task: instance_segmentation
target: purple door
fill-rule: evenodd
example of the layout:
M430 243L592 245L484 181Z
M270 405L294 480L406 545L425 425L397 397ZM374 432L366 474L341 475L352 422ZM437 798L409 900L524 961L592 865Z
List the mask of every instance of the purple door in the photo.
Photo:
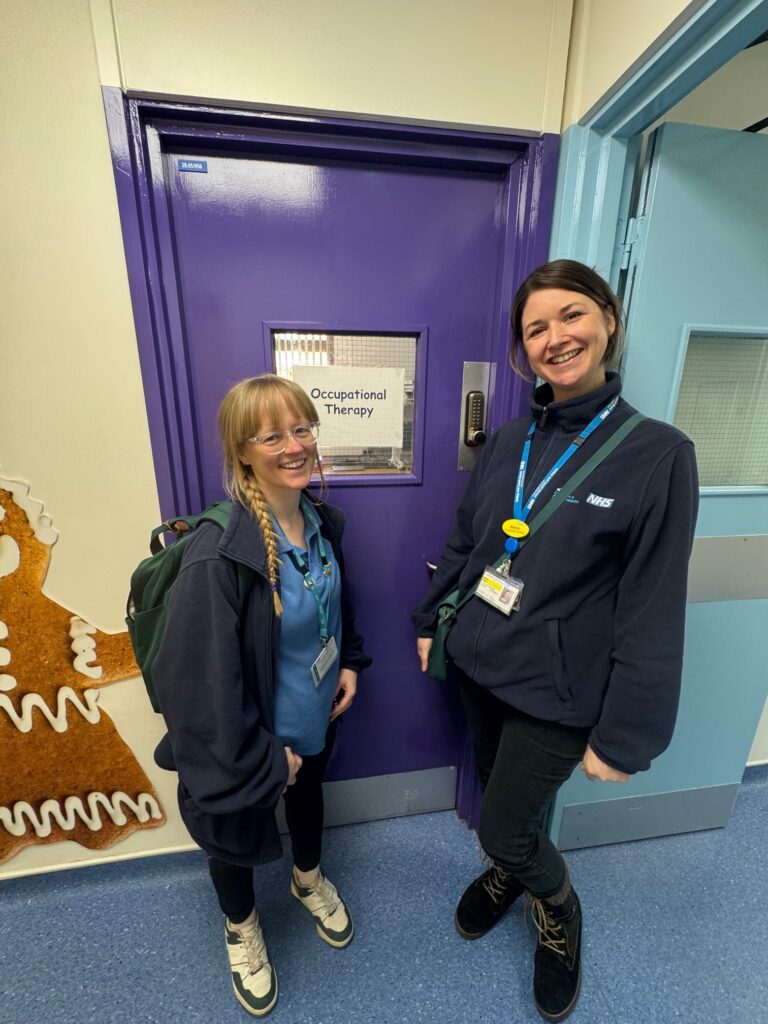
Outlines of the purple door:
M521 206L550 207L554 147L551 140L500 140L487 136L446 146L446 132L431 141L377 126L364 137L324 136L233 132L224 149L220 133L209 131L205 143L190 129L159 123L148 128L143 140L149 210L156 243L156 259L168 352L166 375L173 373L177 424L153 416L151 387L148 396L155 454L177 434L176 477L185 477L187 501L203 504L221 496L220 459L215 431L216 409L231 382L275 368L275 338L344 338L347 356L375 339L373 365L399 365L385 358L389 343L414 363L405 373L405 404L413 406L401 445L412 450L412 461L395 459L386 471L364 465L365 448L351 462L334 446L325 462L336 467L329 498L347 514L345 553L360 626L375 664L364 676L355 707L344 724L329 777L347 779L458 765L465 731L454 695L419 672L409 614L428 582L427 562L437 558L468 475L457 468L464 362L492 364L488 422L490 428L517 412L520 399L504 360L509 306L515 282L547 252L548 222L534 232ZM144 379L150 360L143 344Z

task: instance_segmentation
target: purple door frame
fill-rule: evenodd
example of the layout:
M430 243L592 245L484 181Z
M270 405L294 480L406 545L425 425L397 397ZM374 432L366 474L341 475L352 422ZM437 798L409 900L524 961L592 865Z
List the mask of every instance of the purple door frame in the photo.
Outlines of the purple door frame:
M503 232L501 294L510 296L528 272L548 257L559 137L479 132L298 114L253 111L126 97L116 88L104 87L103 92L122 228L160 503L163 516L202 506L202 477L190 388L188 357L184 347L180 311L161 281L159 239L170 234L167 207L157 201L151 167L162 149L189 146L219 150L229 148L279 156L371 160L508 174L519 163L519 187L508 207ZM491 358L497 367L490 429L525 411L528 387L513 374L507 359L508 325L499 318ZM472 827L477 823L479 792L469 746L458 768L457 811Z

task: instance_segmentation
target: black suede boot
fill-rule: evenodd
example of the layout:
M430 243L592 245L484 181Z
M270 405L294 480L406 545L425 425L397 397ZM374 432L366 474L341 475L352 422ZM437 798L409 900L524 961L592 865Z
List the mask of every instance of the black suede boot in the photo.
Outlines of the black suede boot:
M581 978L580 970L582 917L578 896L572 888L566 873L566 880L560 893L550 899L542 900L529 895L532 916L538 932L538 943L535 955L534 978L534 998L538 1012L548 1021L557 1022L564 1020L574 1008L579 997Z
M522 886L513 875L503 870L500 866L494 864L491 868L472 882L461 897L455 915L455 925L460 935L466 939L477 939L487 933L496 923L524 890Z

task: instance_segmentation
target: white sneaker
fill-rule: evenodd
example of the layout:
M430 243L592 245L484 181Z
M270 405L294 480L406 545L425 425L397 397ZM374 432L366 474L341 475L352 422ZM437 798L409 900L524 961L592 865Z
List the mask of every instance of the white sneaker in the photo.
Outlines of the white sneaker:
M354 927L350 913L344 901L332 883L320 873L316 881L311 885L300 885L293 871L291 881L291 892L310 913L315 921L317 932L324 941L337 948L343 948L351 942L354 934Z
M225 924L226 947L231 969L232 982L236 998L249 1013L255 1016L266 1016L276 1004L278 993L277 977L270 962L258 916L254 911L245 922L234 926L227 917Z

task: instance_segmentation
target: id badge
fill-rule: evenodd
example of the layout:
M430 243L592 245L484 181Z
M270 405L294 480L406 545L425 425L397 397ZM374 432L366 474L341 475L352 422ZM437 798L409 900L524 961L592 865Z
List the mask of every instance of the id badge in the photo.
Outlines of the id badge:
M338 657L338 649L335 639L332 635L327 644L322 648L320 653L311 666L311 674L314 685L318 687L325 676Z
M524 583L517 578L504 576L490 566L486 568L475 590L475 595L507 616L519 608Z

